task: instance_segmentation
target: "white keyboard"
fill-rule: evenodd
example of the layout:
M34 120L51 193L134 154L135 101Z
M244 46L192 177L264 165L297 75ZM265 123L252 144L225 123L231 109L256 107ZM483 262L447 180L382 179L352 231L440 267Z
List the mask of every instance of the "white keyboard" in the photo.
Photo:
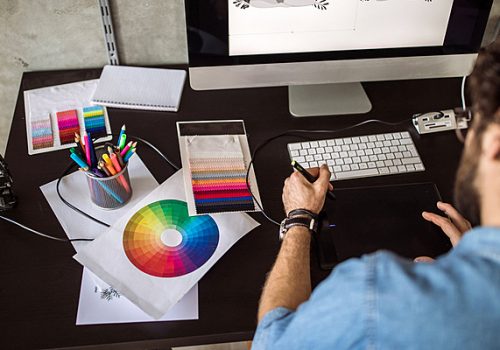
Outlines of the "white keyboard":
M352 137L294 143L288 144L290 158L296 161L305 168L317 167L326 163L332 173L330 181L338 180L396 174L413 172L425 170L424 166L409 133L405 131L401 132L368 135Z

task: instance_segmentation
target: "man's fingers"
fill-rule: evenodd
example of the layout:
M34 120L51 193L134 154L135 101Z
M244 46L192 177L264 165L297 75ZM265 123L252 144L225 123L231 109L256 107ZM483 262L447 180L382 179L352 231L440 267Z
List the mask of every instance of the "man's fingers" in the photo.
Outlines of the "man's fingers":
M454 208L451 204L443 202L438 202L437 207L441 210L447 215L449 216L452 221L461 232L463 233L469 230L470 230L471 226L469 222Z
M414 262L421 263L431 263L435 261L436 260L427 256L420 256L416 258L415 257Z
M422 215L424 219L433 223L441 228L444 233L448 236L453 246L457 245L462 235L455 225L448 219L436 214L428 212L423 212Z
M318 183L322 188L326 190L327 189L331 186L330 181L329 183L331 173L330 172L327 165L324 164L320 167L319 172L319 176L315 183Z

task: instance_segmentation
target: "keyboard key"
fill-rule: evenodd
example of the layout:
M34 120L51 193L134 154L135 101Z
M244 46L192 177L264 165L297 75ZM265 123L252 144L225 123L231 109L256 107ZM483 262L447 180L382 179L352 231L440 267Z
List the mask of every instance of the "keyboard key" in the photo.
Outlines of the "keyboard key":
M354 151L348 151L348 155L349 157L353 157L356 156L356 152Z
M322 140L323 141L319 141L319 146L322 147L326 147L327 145L326 141Z
M298 157L293 157L293 159L297 162L301 164L306 162L306 161L305 157L301 156L296 156Z
M354 170L359 170L360 169L358 164L355 163L351 165L351 169Z
M322 147L318 147L317 149L317 153L320 154L325 153L325 149Z
M367 163L360 163L359 165L360 169L367 169L368 167Z
M384 142L378 141L375 142L375 147L376 147L380 148L384 146L383 143Z
M365 152L366 155L373 155L374 154L373 149L367 149Z
M352 139L353 143L360 143L360 138L358 137L353 137Z
M378 169L381 175L382 174L388 174L390 173L389 168L385 167L382 167Z
M389 167L390 174L391 173L398 173L398 170L396 166L393 166Z
M368 162L369 161L369 157L365 155L366 156L362 156L361 159L362 162Z
M345 158L348 157L348 153L344 151L343 151L339 153L341 158Z
M415 164L415 167L417 171L423 171L425 170L423 165L421 164Z
M375 162L368 162L368 168L376 168L376 166Z
M386 140L393 140L393 135L389 133L388 134L384 134Z
M385 154L380 154L377 156L378 160L385 160L387 159Z
M312 141L310 142L311 148L315 148L319 147L319 145L317 141Z
M339 159L335 159L335 164L338 165L342 165L344 164L344 160L340 158Z
M382 161L379 161L375 162L378 168L384 167L384 162Z
M309 168L319 167L318 163L315 161L311 161L313 162L309 162Z
M342 151L349 151L350 149L349 145L342 145L341 147Z
M305 150L301 149L299 152L301 156L306 156L308 154L307 150Z
M290 153L292 157L300 156L299 155L299 151L295 150L292 150Z
M330 146L334 146L335 145L335 141L333 140L327 140L327 145Z
M338 152L342 151L342 150L341 146L334 146L333 149L334 152Z
M302 142L302 147L303 149L307 149L311 148L309 142L304 142L303 144Z
M333 166L333 171L336 173L341 171L341 166L335 165L337 166Z
M406 139L402 139L401 142L402 145L408 145L413 143L414 142L410 139L412 138L404 138Z
M361 177L374 176L379 174L378 170L376 169L366 169L362 170L358 170L345 172L336 173L336 175L338 179L348 178Z
M291 143L293 144L289 144L288 146L290 150L300 150L302 148L300 143Z
M393 166L393 164L392 160L385 160L384 163L384 165L388 167Z
M350 158L345 158L344 161L345 164L352 164L353 162L354 161Z
M311 155L315 155L317 153L315 148L311 148L309 149L308 150L308 154Z
M332 153L331 155L333 159L340 158L340 154L337 152Z
M339 146L344 144L342 139L336 139L335 142L336 145Z
M414 164L421 163L420 158L416 157L412 157L414 158L403 158L402 161L403 164Z
M315 155L314 156L314 160L317 161L322 160L323 158L321 154L317 154Z
M377 141L377 137L373 135L369 135L368 138L369 141L373 142Z
M332 154L327 153L323 153L325 154L322 154L323 159L328 160L332 158L331 155Z
M408 132L404 131L406 132L401 132L401 137L404 139L408 138L411 139L409 132Z
M352 140L349 138L344 138L343 141L344 141L344 145L348 145L352 144Z
M406 169L409 171L414 171L416 170L414 165L412 164L408 164L410 165L406 165Z
M335 165L335 161L333 160L327 160L327 165L331 166Z
M398 132L394 133L393 132L394 139L401 139L401 134Z
M377 156L377 154L381 154L382 152L381 148L374 148L373 150L375 155L376 154Z
M376 139L379 141L384 141L385 139L384 135L380 134L378 135L376 135Z
M312 155L308 155L304 158L307 159L305 160L309 162L314 160L314 157Z
M368 137L366 136L361 136L360 139L360 141L364 143L368 142Z
M328 153L332 153L333 151L333 147L329 146L325 147L325 152Z
M401 165L402 163L400 159L394 159L393 161L394 165Z
M351 170L349 165L345 164L347 165L342 165L342 170L343 172L348 171L350 171Z

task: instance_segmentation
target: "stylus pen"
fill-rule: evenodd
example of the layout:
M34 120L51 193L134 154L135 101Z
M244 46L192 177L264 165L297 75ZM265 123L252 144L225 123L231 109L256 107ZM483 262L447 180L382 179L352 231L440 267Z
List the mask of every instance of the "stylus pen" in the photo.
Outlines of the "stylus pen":
M291 163L292 167L298 171L300 173L311 183L315 182L317 178L312 175L297 162L298 161L293 160ZM327 193L327 197L333 200L337 199L335 195L332 191L328 190Z

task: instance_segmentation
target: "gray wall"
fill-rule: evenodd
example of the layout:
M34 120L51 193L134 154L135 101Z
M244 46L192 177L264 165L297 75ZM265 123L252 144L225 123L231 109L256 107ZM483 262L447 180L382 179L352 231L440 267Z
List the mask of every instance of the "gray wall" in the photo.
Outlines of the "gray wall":
M0 154L4 152L22 73L28 71L97 67L107 64L98 0L0 0ZM150 65L187 62L185 31L184 6L183 0L109 0L112 10L115 33L119 51L121 64L140 65Z
M15 104L21 77L24 71L51 70L75 68L100 67L107 63L98 5L98 0L0 0L0 153L4 153L8 133ZM187 62L184 10L184 0L109 0L113 11L113 17L121 64L140 65L149 65ZM500 14L500 0L495 0L493 14L497 21ZM491 32L495 29L491 27L487 30Z

